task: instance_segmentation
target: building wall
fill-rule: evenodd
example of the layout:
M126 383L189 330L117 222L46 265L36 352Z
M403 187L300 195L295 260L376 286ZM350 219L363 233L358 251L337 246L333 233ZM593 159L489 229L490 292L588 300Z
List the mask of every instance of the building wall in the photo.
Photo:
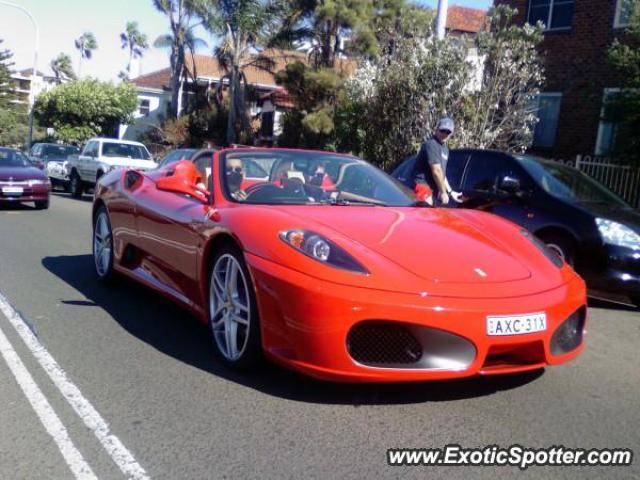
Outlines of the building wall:
M129 125L121 125L119 135L121 139L137 141L143 133L153 126L160 125L161 121L167 116L167 107L171 100L171 96L170 92L163 92L139 90L138 93L139 107L134 116L134 122ZM149 112L145 114L141 110L140 106L144 100L149 102Z
M595 150L602 108L604 88L619 87L624 79L607 64L607 51L613 40L623 35L623 30L614 28L616 0L575 0L572 24L569 30L546 32L540 49L545 58L547 82L543 90L547 92L561 92L562 96L555 147L540 152L550 156L567 158L580 154L593 154ZM526 21L530 0L495 0L495 3L507 4L518 9L517 23L522 24Z

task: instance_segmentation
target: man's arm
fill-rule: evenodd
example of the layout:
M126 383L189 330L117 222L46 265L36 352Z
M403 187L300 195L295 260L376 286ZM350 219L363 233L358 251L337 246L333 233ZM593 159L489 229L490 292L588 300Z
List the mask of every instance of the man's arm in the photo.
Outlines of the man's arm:
M430 164L431 171L434 179L437 185L439 192L439 197L442 203L447 204L449 199L448 194L449 189L448 184L444 175L441 164L437 163L438 164Z

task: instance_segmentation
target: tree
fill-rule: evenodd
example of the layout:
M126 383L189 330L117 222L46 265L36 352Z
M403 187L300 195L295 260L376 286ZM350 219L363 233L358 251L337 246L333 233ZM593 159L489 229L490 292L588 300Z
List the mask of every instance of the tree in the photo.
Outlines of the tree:
M425 136L432 132L439 118L445 115L453 117L457 125L456 133L452 139L452 146L471 146L479 148L493 148L510 151L521 151L529 145L536 120L531 104L544 79L543 71L536 48L542 37L542 27L526 25L521 27L510 24L515 11L507 6L499 6L489 10L489 28L479 34L476 44L477 56L473 60L466 45L448 36L442 42L430 36L427 40L415 37L400 39L392 52L384 55L377 61L363 66L348 83L336 118L339 122L339 146L362 151L369 160L384 168L389 168L399 160L415 152ZM361 139L360 143L354 145L354 139Z
M144 52L148 47L147 35L139 31L138 24L137 22L127 22L125 31L120 34L121 43L123 49L128 49L129 53L129 57L124 77L129 80L131 73L131 66L133 58L139 58L143 56Z
M74 70L73 72L71 57L64 53L60 53L58 56L51 60L50 67L53 72L56 79L56 83L59 84L64 80L77 79Z
M343 85L344 79L336 70L329 68L312 68L298 61L290 63L281 71L276 74L276 82L287 90L295 100L296 110L286 113L284 118L283 133L280 144L291 147L302 147L325 148L330 140L334 130L334 109L338 95Z
M267 56L254 53L268 43L265 34L269 25L277 15L280 7L277 3L261 0L215 0L202 2L198 11L209 30L221 39L214 51L214 55L227 74L220 82L221 88L227 80L229 87L230 105L228 118L226 144L235 143L239 133L248 132L250 128L245 99L247 86L245 70L250 67L271 71L275 62Z
M9 146L18 146L24 144L28 134L28 121L27 110L24 105L17 103L18 99L13 89L13 79L11 78L12 54L9 50L4 50L0 48L0 145ZM0 45L4 42L0 39Z
M135 87L128 83L124 82L116 86L110 82L103 82L93 79L86 79L60 85L49 91L38 96L34 106L35 117L41 127L54 127L57 137L66 142L81 142L93 136L114 134L119 124L130 123L133 119L133 114L138 106L138 101Z
M168 18L170 26L170 33L159 36L154 42L154 47L161 48L168 48L170 52L171 84L172 96L171 101L170 116L175 119L179 113L178 108L182 79L190 74L186 64L186 51L190 50L192 57L197 47L207 44L203 40L196 37L193 30L197 27L195 23L194 0L153 0L154 7Z
M93 33L89 32L84 32L79 38L75 40L75 47L79 52L78 76L81 76L82 64L83 59L91 59L93 51L97 49L98 45L95 37Z
M640 111L640 1L629 0L627 8L633 8L630 24L627 30L627 41L622 43L616 39L609 50L609 62L621 75L625 79L624 88L610 98L605 105L605 119L615 125L613 149L610 153L616 157L635 163L640 163Z

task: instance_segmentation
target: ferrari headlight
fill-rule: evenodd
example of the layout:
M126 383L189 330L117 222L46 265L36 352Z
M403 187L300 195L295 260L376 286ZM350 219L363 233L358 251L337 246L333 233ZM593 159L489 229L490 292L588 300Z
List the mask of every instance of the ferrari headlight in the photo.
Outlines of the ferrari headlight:
M608 244L629 248L636 250L640 250L640 236L635 232L626 226L617 222L601 218L596 218L596 224L604 242Z
M527 230L522 229L521 233L535 245L556 267L561 268L565 262L561 258L542 241Z
M306 230L296 229L279 232L280 238L286 243L302 253L323 263L342 269L365 274L369 273L362 265L343 249L323 236Z

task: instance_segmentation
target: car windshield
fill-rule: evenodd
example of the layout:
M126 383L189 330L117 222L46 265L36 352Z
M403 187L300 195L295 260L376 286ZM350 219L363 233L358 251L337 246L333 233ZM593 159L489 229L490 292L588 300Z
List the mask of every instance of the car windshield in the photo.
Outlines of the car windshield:
M26 156L20 152L15 150L5 149L0 149L0 167L27 167L31 166L31 164Z
M79 153L79 149L77 147L61 145L47 145L43 147L42 156L57 158L65 158L70 155L77 154Z
M224 184L227 195L237 202L265 204L348 205L411 206L417 203L413 192L385 173L360 159L331 153L282 151L275 150L238 151L226 153L223 158Z
M194 149L178 149L168 153L159 163L159 167L162 167L170 163L180 160L186 159L190 159L196 150Z
M527 156L517 157L523 166L543 190L558 198L576 203L586 203L599 204L622 208L631 208L627 203L605 187L584 173L572 167L557 162L549 161Z
M102 146L102 155L106 157L127 157L133 159L143 159L145 160L150 159L150 155L144 146L139 145L109 142L105 142Z

